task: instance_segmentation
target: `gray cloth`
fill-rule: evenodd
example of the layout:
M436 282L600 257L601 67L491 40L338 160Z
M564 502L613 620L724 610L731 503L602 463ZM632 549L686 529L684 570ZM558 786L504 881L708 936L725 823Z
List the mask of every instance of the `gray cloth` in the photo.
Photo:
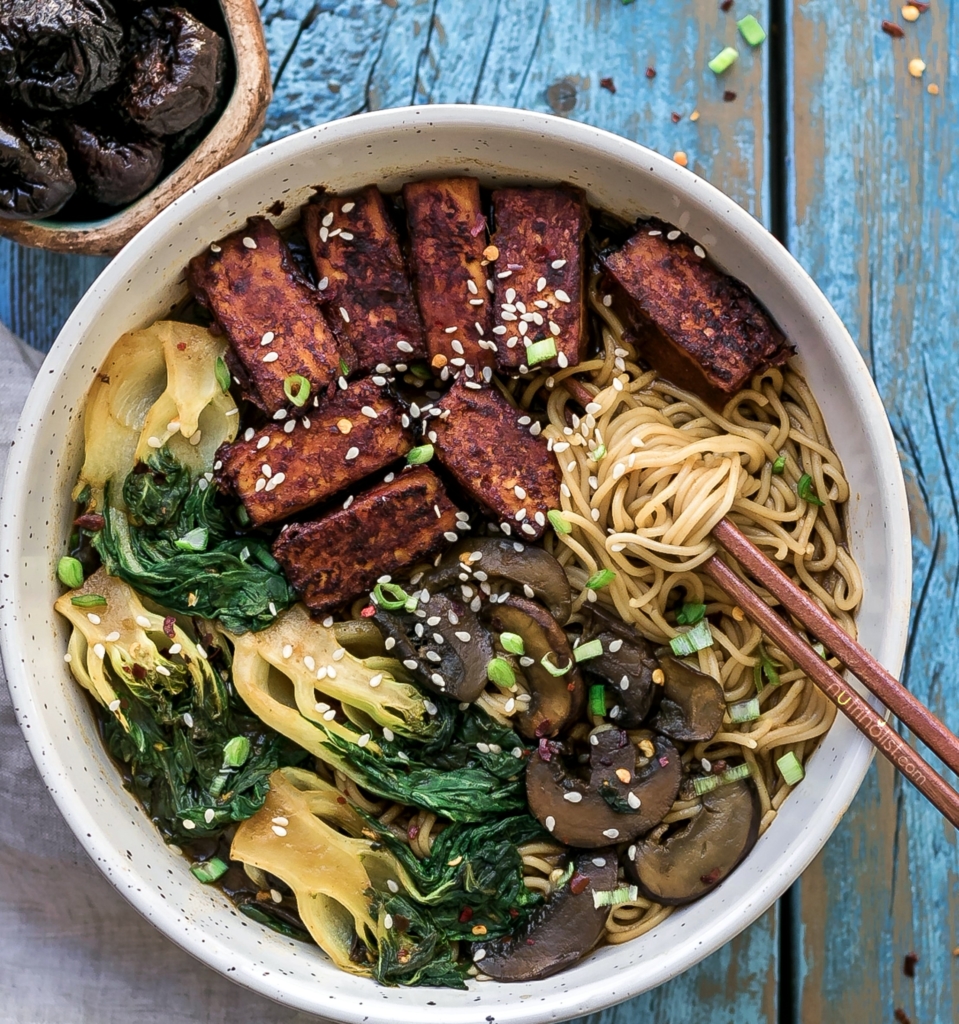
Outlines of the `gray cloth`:
M147 922L111 887L87 856L62 819L33 764L15 720L5 679L0 677L0 1023L7 1024L236 1024L241 1021L259 1024L305 1024L318 1018L286 1009L237 987L184 953ZM0 324L0 475L4 466L19 413L43 356L23 345Z

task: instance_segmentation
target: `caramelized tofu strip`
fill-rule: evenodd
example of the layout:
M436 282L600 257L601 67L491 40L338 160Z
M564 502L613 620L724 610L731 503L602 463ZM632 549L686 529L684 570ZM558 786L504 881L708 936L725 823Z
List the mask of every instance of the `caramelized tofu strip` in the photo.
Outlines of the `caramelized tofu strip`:
M486 508L504 524L504 532L516 531L526 538L537 538L543 534L548 510L559 507L561 475L556 460L541 437L531 432L539 427L515 408L493 387L480 385L460 377L437 405L444 412L430 423L437 437L434 443L438 458L473 499Z
M266 218L251 218L247 227L224 238L190 261L187 276L193 295L211 314L230 342L265 410L272 415L288 405L283 382L294 374L307 379L313 395L326 388L339 374L339 355L333 334L321 312L317 295L296 268L288 248L273 225Z
M454 371L463 365L492 366L494 362L491 335L492 296L487 285L487 267L483 265L488 226L481 204L478 180L471 178L452 178L408 183L403 189L411 239L412 262L417 298L433 367L441 372L450 362Z
M584 355L585 339L584 240L590 219L583 191L569 187L555 188L511 188L494 191L492 199L495 228L494 244L500 250L495 266L494 340L497 346L497 364L503 370L514 370L531 365L525 349L532 343L547 340L547 344L534 349L533 365L540 369L555 369L578 364ZM547 339L552 339L557 354L551 355Z
M758 371L784 363L793 352L781 333L748 288L710 263L702 247L668 224L650 220L617 252L603 259L617 304L639 332L643 357L666 379L701 396L719 408Z
M347 508L338 509L315 521L293 524L283 530L273 545L273 553L306 605L315 613L337 608L370 590L382 574L392 574L456 539L456 507L448 498L439 479L424 465L398 473L395 478L357 496Z
M383 197L374 184L345 196L323 195L302 210L303 228L317 272L319 287L328 303L327 312L337 323L337 333L349 339L355 355L350 371L371 372L378 366L427 359L427 349L421 322L395 228L390 219Z
M280 520L334 495L406 454L414 444L410 431L402 426L402 408L387 392L367 379L352 381L346 390L337 389L332 397L297 420L271 424L256 433L249 429L243 439L221 447L218 453L217 483L239 495L254 524L260 525Z

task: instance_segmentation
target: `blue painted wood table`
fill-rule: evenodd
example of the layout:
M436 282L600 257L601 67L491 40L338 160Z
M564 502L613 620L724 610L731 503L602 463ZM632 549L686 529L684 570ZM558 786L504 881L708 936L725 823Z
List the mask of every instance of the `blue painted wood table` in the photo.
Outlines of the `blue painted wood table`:
M716 0L484 0L262 0L276 93L261 143L309 125L371 109L415 103L456 102L520 106L587 121L669 154L686 153L690 168L731 195L784 240L834 303L873 370L899 442L911 500L915 570L913 629L905 673L909 687L955 730L959 729L957 574L959 567L959 375L956 371L959 307L955 266L959 217L959 109L948 77L959 48L959 2L937 0L913 22L888 0L736 0L729 11ZM816 862L783 900L739 938L686 974L652 993L590 1019L590 1024L808 1022L945 1024L959 1018L959 864L955 832L884 764L874 766L853 806ZM23 250L2 242L0 249L0 319L39 348L46 348L103 261ZM770 38L754 51L737 39L736 18L756 14ZM706 68L723 45L736 43L743 56L720 78ZM919 956L914 979L904 975L902 957L913 950ZM905 30L899 39L880 29L885 18Z

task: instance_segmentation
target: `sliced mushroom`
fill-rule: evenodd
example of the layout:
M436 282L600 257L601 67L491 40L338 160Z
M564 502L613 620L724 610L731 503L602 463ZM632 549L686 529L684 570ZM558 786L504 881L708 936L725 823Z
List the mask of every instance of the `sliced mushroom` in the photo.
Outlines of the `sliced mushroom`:
M459 702L474 702L487 685L487 667L495 654L490 635L478 618L465 604L450 594L435 593L421 609L426 612L425 618L378 609L372 618L389 644L389 654L399 660L423 686Z
M474 947L473 958L482 973L500 981L531 981L547 977L575 963L589 952L603 936L609 908L594 906L593 892L615 890L617 882L617 858L615 850L608 849L579 855L576 859L574 873L564 887L533 913L520 933L509 938Z
M558 743L543 743L530 757L527 769L527 797L530 811L556 839L570 846L591 849L612 842L632 841L657 825L669 811L677 795L682 777L680 754L668 739L658 736L653 738L654 756L647 758L631 743L625 733L612 726L591 734L588 780L569 773L563 759L564 747Z
M700 898L725 879L750 851L757 840L761 811L758 795L751 780L745 779L718 788L702 797L702 811L678 828L663 825L635 846L635 859L627 860L627 873L643 895L656 902L669 905L678 905Z
M653 680L653 672L660 666L654 655L654 648L632 626L625 623L616 615L593 604L587 607L590 615L583 641L598 639L602 642L603 654L583 663L583 670L587 676L608 685L613 702L608 715L619 727L632 729L641 726L659 692Z
M488 606L487 611L492 627L497 633L510 632L518 634L524 641L526 665L522 668L531 689L530 700L513 720L518 731L526 738L554 737L579 716L585 703L585 688L566 636L562 628L546 609L534 602L511 595L504 603ZM543 663L544 657L555 670L566 670L554 675Z
M517 586L528 597L545 605L554 619L562 625L568 621L571 611L571 592L569 582L563 567L550 553L541 548L528 546L518 541L496 538L478 538L458 543L445 554L438 568L427 574L421 584L431 591L441 590L489 577L508 580ZM477 572L484 573L483 577L476 576Z
M723 689L716 680L671 656L660 658L659 663L665 677L660 704L650 724L653 729L675 740L686 742L696 742L712 739L722 724L726 704Z

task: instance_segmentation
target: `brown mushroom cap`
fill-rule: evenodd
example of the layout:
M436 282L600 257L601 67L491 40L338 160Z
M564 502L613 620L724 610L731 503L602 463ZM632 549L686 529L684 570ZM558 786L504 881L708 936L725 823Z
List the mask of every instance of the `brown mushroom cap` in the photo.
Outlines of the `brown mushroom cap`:
M711 739L721 727L726 706L724 691L716 680L672 656L664 656L659 663L665 677L660 704L650 726L656 731L680 742L697 742Z
M545 606L561 626L568 621L571 611L571 592L569 582L562 565L545 549L502 538L476 538L463 541L455 545L444 555L439 567L426 575L421 583L431 592L470 581L472 574L479 570L489 577L509 580L521 588L529 587L533 590L532 598ZM463 568L465 560L469 560L470 573ZM478 553L480 558L470 558Z
M617 882L617 858L615 850L607 849L579 855L576 859L574 874L564 887L533 913L521 932L509 939L499 940L474 948L474 958L482 948L484 955L476 962L480 972L500 981L529 981L547 977L575 963L590 951L602 937L609 912L607 907L595 908L592 893L615 889Z
M526 655L534 662L523 670L531 689L531 701L512 719L517 731L526 738L537 738L556 735L579 716L585 703L585 688L565 633L555 619L542 607L534 602L511 595L505 602L486 608L491 625L496 632L513 632L523 638ZM555 677L541 662L545 656L558 668L569 666L568 671Z
M762 809L752 780L746 779L720 787L703 796L701 812L677 829L667 826L658 829L636 845L634 860L627 859L626 867L628 875L645 897L662 904L679 905L700 898L725 879L750 851L757 840Z
M655 827L669 811L678 793L682 775L680 754L668 739L659 736L653 737L654 755L646 759L621 730L610 727L591 734L589 781L568 772L563 760L564 746L557 743L542 744L529 758L526 776L529 810L556 839L573 847L591 849L613 842L631 841Z

